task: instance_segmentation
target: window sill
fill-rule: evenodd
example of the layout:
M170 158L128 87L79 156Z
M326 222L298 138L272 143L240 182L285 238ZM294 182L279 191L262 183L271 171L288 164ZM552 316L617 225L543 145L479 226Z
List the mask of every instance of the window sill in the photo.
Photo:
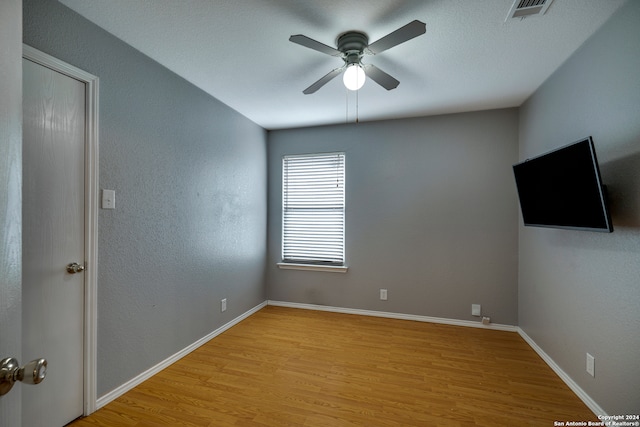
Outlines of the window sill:
M346 273L349 267L345 266L321 265L304 264L288 263L280 262L276 264L280 269L297 270L318 271L323 272L342 273Z

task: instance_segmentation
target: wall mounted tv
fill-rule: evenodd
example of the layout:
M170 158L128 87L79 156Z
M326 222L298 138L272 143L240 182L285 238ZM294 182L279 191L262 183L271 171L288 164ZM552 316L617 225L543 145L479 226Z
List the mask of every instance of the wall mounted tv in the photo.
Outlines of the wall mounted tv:
M525 226L560 228L606 232L612 232L613 228L607 203L605 189L602 183L592 138L589 137L569 145L514 165L513 169L522 213Z

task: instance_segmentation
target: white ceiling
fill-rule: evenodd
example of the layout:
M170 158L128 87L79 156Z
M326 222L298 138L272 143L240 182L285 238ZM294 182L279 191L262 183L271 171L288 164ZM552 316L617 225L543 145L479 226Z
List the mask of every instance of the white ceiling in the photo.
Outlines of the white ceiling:
M266 129L274 129L340 123L356 120L366 121L518 106L627 0L554 0L545 15L504 21L514 0L162 0L59 0L66 5ZM349 30L364 31L373 42L415 19L426 22L427 33L374 56L368 56L362 61L374 64L400 81L399 87L389 92L370 80L357 92L347 92L338 76L313 95L303 95L302 91L332 69L341 65L343 61L287 41L290 35L302 34L333 47L338 35Z

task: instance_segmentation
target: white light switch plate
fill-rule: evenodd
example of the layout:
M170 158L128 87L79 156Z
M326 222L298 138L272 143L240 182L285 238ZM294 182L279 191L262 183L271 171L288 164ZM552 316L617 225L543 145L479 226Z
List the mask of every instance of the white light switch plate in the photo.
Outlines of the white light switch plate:
M102 192L102 209L115 209L115 190L109 190L103 189Z

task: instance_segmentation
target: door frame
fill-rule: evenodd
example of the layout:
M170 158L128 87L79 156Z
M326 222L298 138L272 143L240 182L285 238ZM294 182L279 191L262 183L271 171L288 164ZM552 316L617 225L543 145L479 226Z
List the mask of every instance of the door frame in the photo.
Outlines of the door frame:
M98 112L99 78L23 43L23 58L34 62L79 81L85 83L85 155L84 164L85 226L84 233L85 261L86 269L84 273L84 324L83 351L84 355L83 380L83 410L85 416L95 412L97 399L97 309L98 223L99 175L98 139L99 135L98 126Z

